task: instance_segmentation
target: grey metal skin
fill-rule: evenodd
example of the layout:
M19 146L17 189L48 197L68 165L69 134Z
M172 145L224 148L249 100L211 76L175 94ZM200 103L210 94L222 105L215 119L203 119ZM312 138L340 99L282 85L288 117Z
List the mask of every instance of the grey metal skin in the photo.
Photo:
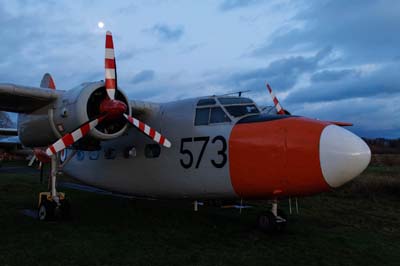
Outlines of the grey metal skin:
M221 149L222 142L212 143L212 139L217 136L224 136L227 146L225 153L229 156L229 137L233 126L235 122L203 126L194 126L194 121L196 106L198 98L151 106L153 111L148 112L141 118L147 123L167 137L172 142L172 149L161 148L160 156L156 158L146 158L144 152L146 144L154 144L151 140L134 128L130 127L122 136L112 140L102 142L102 150L98 152L83 152L85 157L81 160L82 156L76 156L65 166L64 171L68 174L88 184L101 188L117 192L139 196L161 198L193 198L197 199L214 198L237 198L231 183L229 169L229 157L226 163L222 168L217 168L212 165L211 160L221 161L221 156L217 154ZM190 149L194 157L193 166L187 169L181 166L180 160L188 161L188 157L180 153L181 138L192 138L195 137L211 137L198 168L195 167L204 142L186 142L184 147ZM124 151L134 146L136 150L136 156L131 158L124 158ZM115 159L105 159L104 152L110 148L115 149L116 153ZM98 156L97 160L92 160Z

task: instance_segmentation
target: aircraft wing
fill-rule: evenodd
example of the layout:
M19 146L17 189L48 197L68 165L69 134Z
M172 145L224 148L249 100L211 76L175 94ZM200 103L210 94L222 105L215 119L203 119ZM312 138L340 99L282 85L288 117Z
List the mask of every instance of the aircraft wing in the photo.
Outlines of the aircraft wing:
M47 105L57 99L61 92L44 88L39 88L23 86L12 84L0 84L0 110L12 112L24 113L28 113L33 111L43 106Z

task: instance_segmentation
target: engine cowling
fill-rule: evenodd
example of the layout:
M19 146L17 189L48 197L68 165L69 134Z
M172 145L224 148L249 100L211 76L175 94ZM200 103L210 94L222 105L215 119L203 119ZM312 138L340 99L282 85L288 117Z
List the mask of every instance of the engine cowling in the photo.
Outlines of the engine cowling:
M107 96L103 81L96 82L84 83L79 86L67 91L64 91L56 101L48 106L44 107L29 114L23 114L19 115L18 122L19 134L21 141L25 146L34 147L46 146L52 143L68 132L72 131L84 123L100 114L100 107L101 103ZM85 139L91 141L108 140L116 138L122 135L125 131L128 125L125 119L121 118L105 121L92 130ZM131 110L128 98L121 90L116 90L115 99L122 101L128 106L126 113L130 115Z

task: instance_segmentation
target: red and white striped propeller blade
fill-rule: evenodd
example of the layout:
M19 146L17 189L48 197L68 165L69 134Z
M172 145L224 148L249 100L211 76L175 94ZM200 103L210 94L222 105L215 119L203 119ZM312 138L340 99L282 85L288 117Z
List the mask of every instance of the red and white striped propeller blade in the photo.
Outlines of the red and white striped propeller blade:
M280 115L284 115L285 113L284 109L281 106L277 98L272 90L272 89L268 83L266 85L271 97L273 101L278 114Z
M46 155L51 156L71 145L86 135L95 127L105 118L105 116L101 116L101 117L93 119L92 120L85 123L77 129L72 132L65 135L60 139L46 149Z
M172 143L158 132L146 124L135 118L131 116L124 114L125 117L128 121L142 132L151 138L156 142L168 148L170 148Z
M114 49L113 39L112 35L110 31L107 31L106 35L105 50L105 87L108 95L111 100L115 100L115 91L117 87L117 82L116 65Z

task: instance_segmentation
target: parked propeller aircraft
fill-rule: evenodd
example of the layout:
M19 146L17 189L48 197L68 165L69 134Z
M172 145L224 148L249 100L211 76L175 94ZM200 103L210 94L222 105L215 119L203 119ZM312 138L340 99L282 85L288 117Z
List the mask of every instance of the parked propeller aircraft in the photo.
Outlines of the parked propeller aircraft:
M267 86L277 109L273 114L260 111L259 107L250 98L229 96L207 96L159 104L128 99L122 89L118 87L112 34L107 31L105 49L105 81L86 82L70 90L57 90L52 78L48 73L44 76L40 88L0 83L0 110L18 112L18 136L25 146L35 148L36 157L43 161L51 162L51 190L40 194L39 219L51 219L58 214L66 214L70 208L64 194L56 191L57 172L59 168L75 178L95 187L130 195L159 198L206 199L272 199L272 209L260 215L258 222L263 230L280 230L286 223L286 217L278 207L278 200L285 197L311 195L339 187L361 173L369 164L371 152L363 140L341 126L351 125L346 123L323 121L292 115L281 107L270 86Z
M23 159L30 156L32 154L32 150L30 149L24 149L21 144L19 140L18 136L3 136L2 134L4 129L0 128L0 163L4 160L8 160Z

